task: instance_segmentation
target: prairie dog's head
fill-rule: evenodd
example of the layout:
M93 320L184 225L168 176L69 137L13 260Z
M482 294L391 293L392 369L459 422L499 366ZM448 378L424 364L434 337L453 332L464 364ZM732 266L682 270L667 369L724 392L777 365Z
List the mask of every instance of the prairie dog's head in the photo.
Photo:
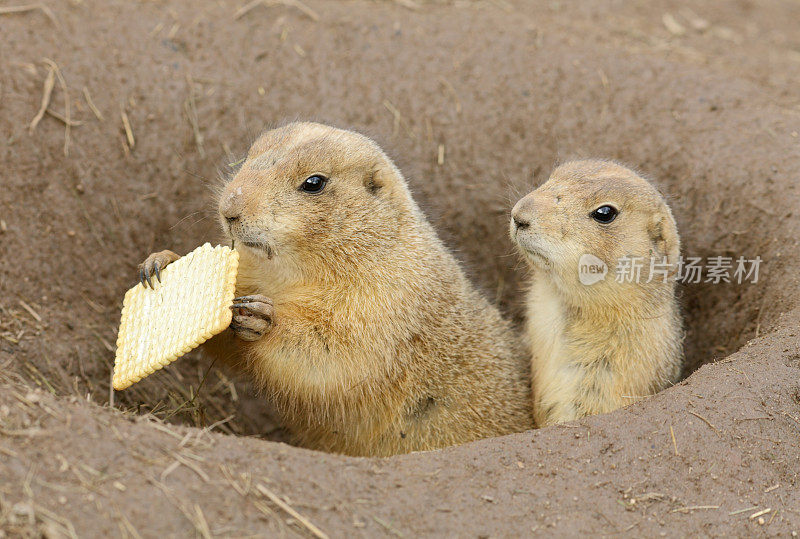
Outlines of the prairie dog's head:
M224 187L219 199L219 214L222 227L244 255L309 270L320 269L320 264L333 265L380 255L379 250L393 243L413 205L403 178L390 160L373 141L360 134L320 124L303 122L291 124L265 132L253 143L241 167Z
M677 228L669 207L656 189L633 171L615 163L601 160L587 160L566 163L557 168L543 185L517 202L513 209L510 229L511 237L527 260L537 271L546 272L565 295L614 301L626 290L642 290L657 288L672 290L680 251Z

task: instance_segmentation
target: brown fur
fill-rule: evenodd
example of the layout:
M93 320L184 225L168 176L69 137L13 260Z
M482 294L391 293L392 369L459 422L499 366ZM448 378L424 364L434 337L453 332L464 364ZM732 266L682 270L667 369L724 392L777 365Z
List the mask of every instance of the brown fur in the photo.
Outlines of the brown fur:
M528 299L527 332L531 345L534 410L537 425L543 426L612 410L654 393L677 381L682 365L682 331L673 278L679 255L679 241L676 226L670 210L659 193L649 183L627 168L607 161L591 160L567 163L556 169L547 182L518 202L512 211L511 236L532 267L532 279ZM604 261L609 270L605 279L588 286L579 280L579 261L584 254L591 254ZM639 283L617 282L615 272L622 256L644 257ZM616 220L607 224L597 223L589 214L606 203L620 210ZM660 263L665 257L671 278L654 274L649 284L651 255Z
M354 455L385 455L438 448L481 438L525 430L532 427L529 372L522 347L512 329L470 283L412 199L401 173L375 143L359 134L313 123L295 123L265 133L253 144L244 163L220 195L221 222L241 253L237 293L268 298L269 324L246 336L252 343L231 337L231 331L215 340L215 347L249 373L274 403L288 427L302 446ZM312 195L298 190L305 179L316 173L331 178L322 193Z

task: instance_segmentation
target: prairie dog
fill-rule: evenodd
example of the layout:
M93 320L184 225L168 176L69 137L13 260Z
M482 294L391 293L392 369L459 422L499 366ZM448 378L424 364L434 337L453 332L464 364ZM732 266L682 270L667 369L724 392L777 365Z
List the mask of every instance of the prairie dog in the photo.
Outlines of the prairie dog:
M456 260L443 245L412 198L401 172L374 142L361 134L313 123L294 123L264 133L251 147L241 167L223 189L219 199L220 223L241 254L233 321L229 331L212 340L212 347L250 374L268 398L272 399L286 425L301 446L344 454L381 456L431 449L532 428L529 367L521 341L497 310L469 283ZM143 265L143 279L173 257L162 252L151 256Z
M675 291L675 278L680 249L677 228L670 209L656 189L632 170L608 161L590 160L565 163L554 171L547 182L520 200L513 208L509 234L533 271L527 299L527 334L531 348L534 416L539 427L613 410L657 392L678 380L681 371L683 331Z

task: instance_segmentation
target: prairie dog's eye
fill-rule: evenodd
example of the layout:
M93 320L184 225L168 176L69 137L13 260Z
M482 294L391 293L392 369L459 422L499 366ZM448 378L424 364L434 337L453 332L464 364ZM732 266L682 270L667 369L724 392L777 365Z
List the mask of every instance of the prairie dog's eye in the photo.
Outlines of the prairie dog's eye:
M300 189L301 190L308 193L315 194L321 192L327 183L328 179L324 176L315 174L309 177L301 184Z
M617 209L612 206L608 205L603 205L594 210L591 214L591 217L596 221L602 224L607 224L612 222L616 218L619 213Z

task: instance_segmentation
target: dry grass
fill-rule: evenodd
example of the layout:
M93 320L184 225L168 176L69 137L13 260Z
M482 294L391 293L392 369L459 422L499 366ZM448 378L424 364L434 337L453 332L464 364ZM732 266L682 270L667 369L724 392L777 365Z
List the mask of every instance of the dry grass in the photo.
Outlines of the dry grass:
M54 14L50 8L42 4L26 4L28 5L10 6L4 6L0 7L0 15L9 15L26 13L36 11L41 11L56 27L60 26Z
M234 14L234 19L238 19L246 15L259 6L269 7L270 6L281 5L295 8L305 15L314 22L320 21L320 18L316 11L315 11L299 0L254 0L239 8Z

